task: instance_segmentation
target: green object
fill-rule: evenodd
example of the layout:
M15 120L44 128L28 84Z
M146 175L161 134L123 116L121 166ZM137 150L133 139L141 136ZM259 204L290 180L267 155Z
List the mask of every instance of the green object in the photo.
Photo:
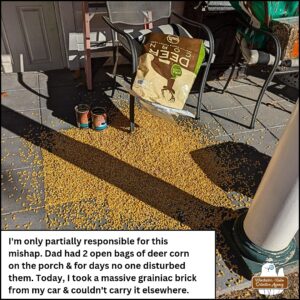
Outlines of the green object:
M171 75L173 79L177 79L175 78L178 77L182 75L182 73L181 66L177 64L173 64L171 70Z
M202 64L205 57L205 47L203 42L202 41L201 46L199 52L198 58L197 61L195 68L194 73L197 75L200 69Z
M239 249L244 255L250 259L259 263L263 263L270 259L275 262L279 267L289 262L296 252L296 242L294 237L289 245L284 249L280 251L269 251L260 247L249 240L244 230L243 224L246 214L246 212L237 218L234 223L233 230L233 237L235 242Z
M269 31L269 27L270 23L273 19L283 18L295 16L299 16L299 1L230 1L231 5L242 15L244 19L254 27ZM263 34L251 31L247 31L242 28L237 29L243 36L246 40L249 45L254 49L263 49L266 41L266 36Z
M299 249L296 245L294 238L285 250L277 252L278 253L265 250L251 242L246 235L243 228L243 222L246 211L236 219L226 220L221 226L221 231L227 243L234 255L237 264L244 277L251 280L251 276L258 275L261 271L262 264L265 262L264 259L272 258L276 267L283 267L285 271L294 270L298 270L299 258Z

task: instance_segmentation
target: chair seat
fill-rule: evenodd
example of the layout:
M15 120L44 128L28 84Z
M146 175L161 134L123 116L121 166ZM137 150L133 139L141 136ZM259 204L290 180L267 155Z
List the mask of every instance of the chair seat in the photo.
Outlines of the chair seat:
M242 38L238 33L236 37L240 47L241 51L244 58L246 62L246 64L251 65L267 65L271 66L274 64L275 60L275 56L270 53L260 50L254 49L250 49L247 44L246 39ZM283 67L298 67L299 65L299 60L300 59L297 58L293 59L289 59L283 60L279 62L279 65Z

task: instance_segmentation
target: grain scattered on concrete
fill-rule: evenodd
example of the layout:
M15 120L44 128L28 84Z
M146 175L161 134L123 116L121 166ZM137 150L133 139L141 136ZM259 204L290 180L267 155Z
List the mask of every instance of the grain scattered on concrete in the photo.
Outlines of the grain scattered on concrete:
M84 229L95 229L101 222L102 228L113 229L180 229L213 228L225 216L216 214L218 207L234 208L224 191L210 180L191 156L191 152L211 145L211 141L201 135L201 131L190 126L179 126L175 123L154 116L143 110L138 109L136 113L137 128L133 134L128 134L121 119L115 118L109 128L101 132L97 132L90 129L80 130L76 128L49 135L45 134L43 140L52 150L42 150L44 165L45 193L45 200L49 226L57 229L71 223L77 228ZM123 109L125 116L127 111Z

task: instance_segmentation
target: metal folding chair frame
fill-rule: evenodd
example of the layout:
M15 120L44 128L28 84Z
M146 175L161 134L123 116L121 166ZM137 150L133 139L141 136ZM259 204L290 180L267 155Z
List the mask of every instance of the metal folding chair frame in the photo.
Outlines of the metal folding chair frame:
M270 72L263 85L257 100L252 116L251 122L249 128L254 129L257 116L259 108L263 98L263 96L267 89L274 76L280 74L297 72L297 70L275 71L278 67L280 61L281 55L281 48L280 43L278 39L275 35L270 32L264 31L264 30L253 27L249 24L239 18L238 19L238 23L245 27L247 27L254 31L262 33L271 38L275 45L275 59L274 63L271 68ZM228 86L231 80L237 65L241 56L238 43L236 42L235 54L235 58L232 67L231 72L225 85L223 89L222 93L224 93Z
M180 19L185 23L198 28L206 33L208 37L210 48L208 58L206 63L203 63L205 70L200 84L196 112L195 119L200 119L200 115L202 102L202 98L206 81L211 63L214 51L214 41L213 36L211 31L208 27L203 24L193 21L181 16L174 12L173 11L168 19L168 23L170 23L171 17L174 16ZM107 25L111 28L112 32L114 50L113 54L114 64L114 81L113 94L116 86L116 75L118 60L119 42L115 40L115 33L122 35L126 40L128 44L131 56L132 69L132 73L131 86L134 80L134 76L137 70L138 62L137 52L135 47L133 41L132 37L123 30L116 25L118 23L112 23L107 16L102 16ZM130 117L130 132L133 132L135 127L134 118L134 114L135 96L130 95L129 107Z

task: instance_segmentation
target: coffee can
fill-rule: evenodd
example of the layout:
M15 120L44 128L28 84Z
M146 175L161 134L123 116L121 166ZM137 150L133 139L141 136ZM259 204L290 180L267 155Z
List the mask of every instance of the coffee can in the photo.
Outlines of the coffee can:
M86 104L80 104L76 106L75 105L75 110L77 126L80 128L89 128L90 109L90 106Z
M105 108L101 107L95 107L91 109L92 124L92 128L95 130L100 131L106 129L108 125L107 124L107 114Z

